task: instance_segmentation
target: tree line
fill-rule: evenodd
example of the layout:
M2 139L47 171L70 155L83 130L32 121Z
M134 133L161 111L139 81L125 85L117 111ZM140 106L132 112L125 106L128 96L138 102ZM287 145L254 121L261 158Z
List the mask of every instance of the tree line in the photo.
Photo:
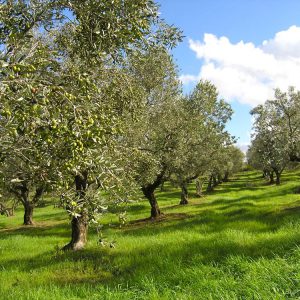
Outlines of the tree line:
M0 2L0 136L0 162L1 212L8 214L9 202L13 199L13 205L20 203L24 206L24 225L33 224L33 211L46 192L53 191L60 197L60 204L71 215L71 241L63 249L79 250L86 245L88 224L98 223L102 216L111 206L130 201L139 191L149 200L152 218L158 218L161 212L154 192L168 180L182 189L180 204L188 204L188 183L195 180L198 196L202 195L202 183L207 180L207 190L212 191L217 184L228 179L231 174L241 169L243 161L243 153L234 146L235 139L227 132L225 127L232 114L231 106L218 96L217 88L210 81L201 80L189 95L184 95L178 77L178 70L169 50L182 40L182 32L159 17L157 4L151 0L116 0L106 1L90 0L86 1L74 0L14 0Z

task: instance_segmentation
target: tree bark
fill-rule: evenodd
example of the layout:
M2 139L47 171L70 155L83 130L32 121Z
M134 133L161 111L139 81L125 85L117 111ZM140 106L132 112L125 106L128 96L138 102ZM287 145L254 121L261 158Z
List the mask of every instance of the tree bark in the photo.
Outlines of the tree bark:
M229 172L227 171L226 170L223 178L223 182L228 182L229 180Z
M144 195L148 200L150 204L151 208L151 218L156 218L160 216L161 212L154 193L155 189L152 185L150 185L146 187L142 187L142 191Z
M34 224L33 219L33 211L36 204L39 201L43 194L45 190L45 188L42 184L41 186L37 187L34 195L32 199L33 200L30 200L29 195L29 190L28 188L24 189L22 197L23 201L22 200L25 212L24 210L24 225L32 225Z
M35 193L32 199L30 201L29 190L29 186L28 181L24 181L17 185L12 188L11 190L15 195L18 200L18 201L13 204L13 206L11 210L12 215L13 213L15 208L19 200L23 205L24 209L24 216L23 221L24 219L23 225L32 225L34 224L33 219L33 211L36 204L39 201L43 194L45 190L45 186L43 185L37 187L35 191Z
M276 185L280 185L281 181L280 182L281 174L279 171L275 170L274 170L276 177L276 183L275 181Z
M152 218L156 218L160 216L161 214L156 198L154 193L156 188L158 188L163 181L164 181L164 177L166 169L165 165L162 170L156 177L156 178L153 183L151 183L141 187L141 189L144 195L148 200L150 204L151 208L151 212L150 217Z
M71 223L72 234L71 235L71 240L68 244L63 247L63 250L73 250L75 251L80 250L84 248L87 242L88 222L88 215L83 213L80 217L73 217Z
M23 203L24 209L24 221L23 225L33 225L33 214L34 204L29 201L27 201Z
M33 225L33 215L34 203L31 202L29 198L29 190L27 182L23 181L25 182L22 182L21 186L18 186L16 192L16 196L17 194L19 198L22 203L24 208L24 212L23 225ZM19 190L19 194L17 191L17 190Z
M184 205L188 204L188 195L187 182L186 184L185 182L181 184L181 198L180 205Z
M206 191L208 192L212 192L213 190L213 175L211 175L209 179Z
M21 202L24 208L23 226L24 225L32 225L34 224L33 219L33 211L36 204L39 201L43 194L45 190L45 186L46 185L42 184L36 188L34 196L30 200L29 189L29 181L25 180L23 180L17 184L12 186L10 190L16 197L17 201L15 201L12 207L7 212L8 215L12 215L14 214L14 210L18 203Z
M269 182L270 184L274 184L275 183L274 178L274 173L272 170L269 174Z
M201 197L203 196L202 193L202 189L203 181L199 179L196 179L196 195L197 197Z
M213 179L213 187L216 187L218 184L216 176L214 174Z
M88 212L83 209L80 213L80 216L75 217L75 216L72 217L71 226L71 241L61 249L63 250L72 250L76 251L84 248L87 242L88 224ZM76 196L77 202L84 201L87 185L88 172L86 171L81 174L75 176Z
M217 178L217 184L221 184L223 181L223 179L220 173L219 175L218 173Z

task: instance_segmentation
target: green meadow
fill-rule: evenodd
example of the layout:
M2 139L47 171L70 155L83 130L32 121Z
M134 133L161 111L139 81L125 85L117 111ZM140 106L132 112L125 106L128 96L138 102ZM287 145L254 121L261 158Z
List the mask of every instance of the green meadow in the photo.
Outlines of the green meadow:
M8 218L1 216L0 221L0 299L52 299L215 299L300 299L300 171L284 172L281 186L268 185L259 172L250 171L239 173L227 183L220 184L214 192L199 198L194 197L194 186L190 185L190 204L183 206L178 205L180 198L180 190L167 185L163 192L157 192L158 201L164 214L158 221L147 220L150 212L148 201L140 201L127 206L128 223L120 228L116 214L105 215L102 240L113 242L113 247L100 245L95 230L90 229L88 246L83 250L76 252L63 252L59 249L69 241L70 232L69 219L63 209L53 207L53 202L42 208L36 208L34 214L35 226L22 227L22 209L17 210L15 216Z

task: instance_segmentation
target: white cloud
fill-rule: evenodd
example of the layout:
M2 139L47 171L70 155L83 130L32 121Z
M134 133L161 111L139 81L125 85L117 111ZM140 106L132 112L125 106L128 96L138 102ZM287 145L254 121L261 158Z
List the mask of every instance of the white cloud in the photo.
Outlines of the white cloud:
M288 29L277 33L273 39L263 41L262 45L256 46L252 43L246 43L241 41L233 45L227 37L219 38L212 34L205 34L202 42L190 39L189 42L190 49L196 53L196 57L204 61L198 75L183 74L180 78L184 84L198 81L201 78L211 80L218 88L221 96L228 100L234 100L254 106L267 100L273 98L274 93L273 89L278 87L284 90L289 86L293 85L300 89L300 27L292 26Z
M236 146L245 154L246 154L248 149L250 145L250 141L249 143L237 143Z
M183 84L188 84L192 82L197 82L198 80L198 76L192 75L184 75L180 76L180 79Z

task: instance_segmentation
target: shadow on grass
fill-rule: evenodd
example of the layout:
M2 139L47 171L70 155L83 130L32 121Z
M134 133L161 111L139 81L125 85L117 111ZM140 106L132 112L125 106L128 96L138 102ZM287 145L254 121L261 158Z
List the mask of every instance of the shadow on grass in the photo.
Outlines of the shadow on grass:
M154 235L163 231L168 232L173 230L186 231L187 227L193 229L204 224L209 225L205 229L206 232L213 232L217 233L227 228L232 228L236 222L257 222L263 229L256 227L251 231L254 233L265 232L277 230L287 222L298 221L298 213L300 210L299 201L293 202L291 207L279 206L275 212L269 204L262 204L268 199L273 197L284 196L291 192L291 186L286 186L279 189L268 190L257 195L247 195L232 199L219 199L209 202L205 202L189 205L186 207L193 207L193 214L186 213L186 217L179 223L165 222L156 227L157 223L153 222L153 232L149 234L149 228L140 228L139 230L128 228L124 230L124 234L136 236ZM175 210L181 205L163 207L167 211Z
M267 237L263 232L257 233L255 239L244 242L242 240L234 239L224 227L210 235L200 236L193 241L189 240L183 243L175 240L169 240L164 243L150 243L131 252L126 252L126 249L118 249L114 250L99 248L89 248L83 251L62 253L63 252L48 251L36 256L29 258L7 260L0 263L0 266L4 269L8 269L18 267L19 270L26 271L30 270L33 271L51 266L52 270L56 268L56 264L60 268L67 268L68 272L57 271L52 271L51 276L51 282L58 285L75 284L104 284L114 287L119 284L151 277L166 279L165 274L171 271L166 268L170 265L174 267L174 262L182 268L190 268L199 264L210 265L223 264L228 257L237 256L241 256L247 259L256 260L262 257L271 259L278 256L283 257L287 252L292 250L300 241L300 232L295 232L289 235L283 235L269 234ZM198 220L189 220L183 224L176 224L184 227ZM154 228L156 233L160 233L167 228L163 227L161 228ZM206 222L212 222L211 218ZM150 237L153 234L148 231ZM141 229L135 229L136 232ZM172 227L173 230L178 228Z
M273 197L283 196L292 191L290 186L264 190L261 186L256 186L256 190L262 190L258 195L243 195L234 199L217 199L213 201L193 204L193 214L185 213L170 213L157 221L146 219L136 220L123 229L115 231L120 235L135 238L144 237L163 236L170 232L178 232L178 239L152 240L130 252L125 249L88 248L84 251L63 253L59 251L47 251L36 256L28 258L5 260L0 265L3 269L17 268L23 271L34 270L49 267L68 268L68 272L57 271L52 274L51 280L59 285L63 285L75 283L84 284L91 284L104 283L114 287L121 283L128 283L134 278L165 278L168 266L180 265L182 267L189 267L201 264L221 264L230 256L241 256L254 260L263 257L267 258L282 257L300 243L300 233L295 231L284 235L276 233L291 222L299 223L300 200L293 202L291 206L273 210L270 204L263 205L263 201ZM0 231L2 240L11 235L50 236L69 237L69 224L46 225L39 227L24 227ZM238 184L225 183L245 191L245 182L250 180L245 174L240 180ZM182 235L191 231L195 232L195 240L183 240ZM179 196L178 192L161 193L162 198ZM145 209L146 205L134 205L132 211L139 212ZM178 209L179 205L165 207L166 210ZM233 235L231 231L239 232L240 239ZM253 180L258 182L262 180L253 174ZM248 234L248 240L242 237ZM251 222L255 222L255 226L251 226ZM227 185L223 188L227 190Z
M70 236L68 229L70 230L70 225L66 222L61 223L57 224L57 222L53 223L49 222L43 222L37 223L37 221L34 225L30 226L24 226L24 225L17 227L4 229L0 230L0 240L6 239L10 237L18 235L27 236L43 237L48 236L55 236L66 237Z

